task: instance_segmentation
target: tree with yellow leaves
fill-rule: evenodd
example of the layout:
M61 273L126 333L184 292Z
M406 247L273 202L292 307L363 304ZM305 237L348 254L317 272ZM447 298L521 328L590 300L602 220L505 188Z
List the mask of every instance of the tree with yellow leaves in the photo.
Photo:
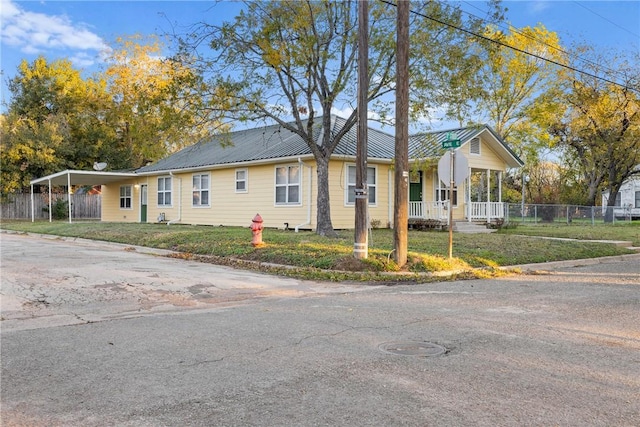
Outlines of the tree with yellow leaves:
M482 94L478 100L476 115L487 119L498 133L505 139L518 155L529 163L536 163L540 149L549 145L548 132L538 119L550 111L549 94L556 93L558 82L558 75L563 71L557 64L567 63L567 56L561 45L557 33L548 30L542 23L534 27L521 28L509 27L509 32L505 33L493 27L487 28L484 35L501 43L487 50L487 59L481 73Z
M202 94L205 89L202 78L189 65L189 58L184 56L177 58L164 56L164 46L157 37L132 36L128 38L119 38L107 61L109 65L104 74L107 84L107 89L113 101L108 120L115 127L119 144L134 148L130 161L131 167L138 167L149 161L157 160L188 145L193 144L205 136L215 132L218 122L210 117L203 107Z
M599 54L592 48L582 48L573 56L578 61L573 68L573 72L565 74L562 80L562 90L555 99L555 114L548 116L548 125L555 142L563 152L568 162L574 165L585 184L588 204L595 205L599 191L609 191L608 207L613 208L616 197L624 181L632 175L639 173L637 167L640 163L640 58L631 61L620 54L609 53ZM609 209L607 219L611 220L612 209Z

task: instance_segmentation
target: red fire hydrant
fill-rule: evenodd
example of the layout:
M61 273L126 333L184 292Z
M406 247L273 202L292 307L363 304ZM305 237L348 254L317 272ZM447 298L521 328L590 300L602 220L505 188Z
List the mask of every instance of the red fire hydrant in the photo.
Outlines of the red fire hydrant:
M251 243L254 247L258 246L263 245L262 236L263 225L263 221L262 217L257 213L256 216L252 219L252 223L250 227L253 237Z

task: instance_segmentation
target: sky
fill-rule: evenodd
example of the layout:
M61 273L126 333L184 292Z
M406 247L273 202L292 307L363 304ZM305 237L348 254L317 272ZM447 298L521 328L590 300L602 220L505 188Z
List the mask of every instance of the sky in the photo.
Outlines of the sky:
M2 112L10 98L5 82L16 74L19 63L24 59L31 62L39 55L44 55L48 61L64 58L71 60L74 66L88 74L104 68L102 52L118 37L136 34L167 34L173 31L184 32L189 25L202 21L214 24L232 19L241 8L241 4L233 1L106 1L85 0L81 1L43 0L32 1L0 0L2 93ZM640 52L640 0L616 1L575 1L538 0L534 1L502 1L508 9L506 20L516 27L534 26L541 22L547 29L557 32L565 47L577 42L589 44L603 50L621 50ZM469 0L456 2L464 11L477 16L484 16L485 2Z

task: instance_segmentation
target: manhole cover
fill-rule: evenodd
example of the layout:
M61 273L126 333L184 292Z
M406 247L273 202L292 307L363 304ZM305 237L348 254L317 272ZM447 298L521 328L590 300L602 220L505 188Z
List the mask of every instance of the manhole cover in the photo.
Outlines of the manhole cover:
M402 342L392 342L379 345L379 349L384 352L392 354L423 357L429 357L441 355L446 352L446 348L437 344L426 342L417 342L406 341Z

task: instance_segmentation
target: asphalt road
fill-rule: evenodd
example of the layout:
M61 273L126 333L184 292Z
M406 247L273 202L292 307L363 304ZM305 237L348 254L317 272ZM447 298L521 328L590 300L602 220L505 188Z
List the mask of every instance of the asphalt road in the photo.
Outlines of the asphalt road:
M1 234L1 410L1 426L435 426L638 426L640 418L640 255L579 267L556 267L550 271L502 278L387 287L298 281L140 253L141 249L83 241L75 242Z

